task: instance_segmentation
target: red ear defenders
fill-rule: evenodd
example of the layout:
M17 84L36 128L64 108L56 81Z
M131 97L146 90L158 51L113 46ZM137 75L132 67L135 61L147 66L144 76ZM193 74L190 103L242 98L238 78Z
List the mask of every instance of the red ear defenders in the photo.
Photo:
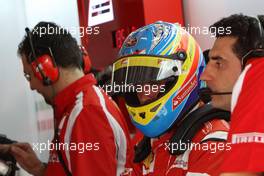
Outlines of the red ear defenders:
M52 58L50 55L46 54L45 54L38 57L37 58L37 59L32 62L31 63L32 69L36 77L41 81L42 81L45 86L51 85L57 81L59 77L59 71L56 65L52 62Z
M31 50L31 53L29 57L29 63L30 63L35 76L46 86L51 85L57 81L59 77L59 71L54 59L51 48L47 47L46 47L48 50L48 54L44 54L40 56L37 57L36 54L32 39L31 33L28 27L25 30L27 34L28 37Z
M47 47L46 47L48 50L48 54L44 54L40 56L36 57L36 54L32 39L31 33L28 27L25 30L27 34L29 41L31 49L31 53L29 57L29 63L30 63L35 76L46 86L51 85L57 81L59 77L59 71L55 61L53 55L51 48ZM85 74L89 73L91 69L91 62L88 53L84 47L80 45L80 49L82 54L82 67Z
M91 61L87 51L84 46L79 46L80 49L82 54L82 67L85 74L88 74L90 72L91 68Z

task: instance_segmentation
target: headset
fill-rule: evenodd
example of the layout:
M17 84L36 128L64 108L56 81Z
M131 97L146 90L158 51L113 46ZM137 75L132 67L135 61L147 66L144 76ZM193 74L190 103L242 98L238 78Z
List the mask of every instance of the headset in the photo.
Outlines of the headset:
M50 47L38 46L36 47L46 48L48 54L43 54L37 57L35 48L33 42L31 32L29 28L25 28L26 33L28 38L31 50L31 52L29 56L28 61L30 63L35 76L42 82L44 86L48 86L53 84L58 80L59 76L59 70L56 64L52 51ZM82 63L81 65L84 73L87 74L90 72L91 68L91 61L87 51L84 46L79 46L82 56Z
M248 38L249 46L251 46L251 49L243 56L241 60L242 62L242 67L244 68L248 60L252 58L257 58L264 57L264 34L262 25L260 21L259 16L255 17L251 17L253 18L249 20L249 28L247 36Z
M33 42L31 32L29 28L25 28L26 33L28 38L31 50L31 53L29 54L28 61L31 65L34 75L42 82L44 86L48 86L53 84L58 80L59 76L59 71L55 61L53 55L51 48L49 47L38 46L38 47L45 48L48 50L48 54L43 54L37 57L34 45L33 46Z
M250 58L260 58L264 57L264 31L262 25L260 21L259 16L256 17L251 17L249 20L248 34L247 35L249 45L251 48L241 59L242 68L244 69L246 64ZM199 94L202 101L206 103L210 101L211 101L211 95L230 95L232 94L231 90L230 92L214 92L207 87L208 88L203 88L199 90ZM204 51L205 57L208 57L208 51Z

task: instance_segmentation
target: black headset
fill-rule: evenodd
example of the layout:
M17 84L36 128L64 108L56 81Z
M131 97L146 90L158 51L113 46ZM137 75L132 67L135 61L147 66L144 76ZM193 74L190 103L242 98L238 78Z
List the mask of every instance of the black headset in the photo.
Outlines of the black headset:
M249 21L249 27L248 34L247 34L249 46L251 46L251 49L241 58L243 69L250 58L255 58L264 57L264 33L262 25L260 21L259 16L255 17L251 17L251 18Z

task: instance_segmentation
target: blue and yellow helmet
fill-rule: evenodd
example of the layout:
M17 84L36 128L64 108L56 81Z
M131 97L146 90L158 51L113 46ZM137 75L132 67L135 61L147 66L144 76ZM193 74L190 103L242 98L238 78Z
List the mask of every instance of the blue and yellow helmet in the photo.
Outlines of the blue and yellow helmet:
M133 32L127 37L120 50L117 61L113 64L112 85L122 85L125 97L127 109L134 125L145 135L149 137L157 137L164 133L169 129L187 113L196 105L199 99L198 93L198 89L204 86L204 83L200 80L200 76L205 66L204 58L201 50L198 44L191 35L177 24L162 22L157 22L143 27ZM159 92L157 98L150 102L141 105L137 98L137 91L141 90L138 86L140 85L158 83L165 82L165 87L163 92ZM124 90L124 84L126 89Z

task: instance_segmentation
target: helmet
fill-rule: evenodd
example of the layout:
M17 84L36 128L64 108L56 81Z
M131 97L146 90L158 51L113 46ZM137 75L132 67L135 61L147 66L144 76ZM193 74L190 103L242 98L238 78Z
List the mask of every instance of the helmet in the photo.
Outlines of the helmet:
M160 21L140 28L129 35L124 42L119 52L118 59L113 63L112 86L122 85L122 91L124 92L127 108L133 124L145 135L149 137L157 137L164 133L169 129L196 105L199 99L198 92L199 88L204 87L205 83L200 80L200 76L205 66L204 58L201 50L198 44L191 35L178 25ZM163 89L158 89L158 96L152 101L147 103L141 104L137 97L137 92L146 90L138 87L143 84L152 84L161 82L165 84Z

